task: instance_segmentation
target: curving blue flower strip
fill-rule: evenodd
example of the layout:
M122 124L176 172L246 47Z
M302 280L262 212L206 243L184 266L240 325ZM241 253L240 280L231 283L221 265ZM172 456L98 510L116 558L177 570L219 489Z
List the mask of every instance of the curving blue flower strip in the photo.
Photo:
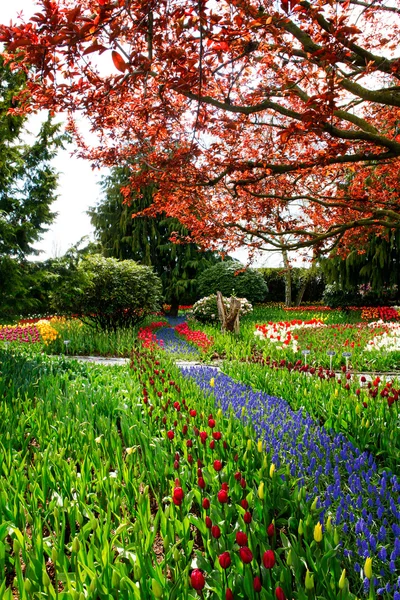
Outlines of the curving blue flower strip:
M266 441L267 448L272 454L272 459L278 467L282 463L289 466L292 476L300 478L299 485L307 484L309 499L319 495L319 505L322 510L321 523L327 511L332 514L336 523L341 525L344 533L342 546L344 558L361 578L365 557L373 557L374 581L379 593L400 599L400 483L396 476L387 471L379 472L373 456L367 452L362 452L342 435L327 431L313 420L304 410L293 411L285 400L255 390L249 386L236 381L212 367L183 367L182 371L184 376L193 378L205 394L213 393L217 404L225 411L232 409L238 418L242 418L242 407L246 408L246 417L251 419L258 437ZM215 388L209 386L211 377L215 377ZM346 541L351 543L352 549L346 547ZM365 594L367 585L367 579L364 583Z
M173 328L173 325L183 322L178 317L175 321L171 318L168 319L172 326L172 327L165 327L158 329L155 333L157 340L163 342L162 348L168 353L177 354L182 354L190 356L199 355L199 349L178 336Z

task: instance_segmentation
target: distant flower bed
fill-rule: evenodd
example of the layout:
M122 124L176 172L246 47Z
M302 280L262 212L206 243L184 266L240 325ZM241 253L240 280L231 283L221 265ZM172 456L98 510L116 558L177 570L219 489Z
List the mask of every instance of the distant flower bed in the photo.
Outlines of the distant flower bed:
M205 351L213 344L213 340L206 335L206 334L199 330L195 331L191 330L186 323L181 323L174 328L177 333L182 336L188 341L193 343L204 351Z
M26 343L37 343L41 341L40 334L39 330L37 326L33 324L21 324L23 325L9 326L0 326L0 340L7 343L15 342Z

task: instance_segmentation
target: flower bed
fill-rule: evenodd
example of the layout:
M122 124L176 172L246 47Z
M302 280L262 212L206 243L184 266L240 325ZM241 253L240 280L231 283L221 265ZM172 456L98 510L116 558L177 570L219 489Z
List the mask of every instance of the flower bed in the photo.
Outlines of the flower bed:
M291 474L299 478L301 485L307 485L310 497L319 496L319 503L325 516L332 510L335 522L343 525L342 548L343 556L348 562L348 568L353 570L356 580L362 575L362 566L366 558L373 557L374 569L373 585L379 588L378 594L400 594L399 570L396 562L400 556L400 519L399 502L400 484L397 478L386 471L380 473L372 455L366 452L361 452L343 436L328 433L307 415L300 411L294 412L284 400L257 391L209 368L197 369L183 369L184 375L194 379L203 391L214 394L216 403L229 413L232 409L237 417L253 423L258 436L265 441L274 463L288 463ZM362 583L365 593L369 590L370 580L364 575Z
M146 598L255 598L298 599L313 597L355 599L335 552L338 533L328 521L323 529L316 503L306 500L303 491L298 492L291 477L271 461L262 442L256 440L251 426L214 408L213 403L150 352L141 349L132 356L132 370L72 365L55 367L43 357L32 358L14 355L2 356L4 378L0 382L0 441L7 470L0 473L1 485L8 502L0 502L0 518L7 526L2 555L5 578L0 584L10 598L12 581L15 594L22 598L39 596L54 597L78 593L84 597L109 597L127 600ZM9 384L15 373L24 378L24 394L15 397ZM29 478L21 478L20 464L29 464ZM370 577L369 561L363 566ZM63 388L62 402L57 390ZM47 426L55 420L57 428Z
M186 322L185 322L178 325L174 328L177 333L182 336L188 341L194 344L199 348L204 351L205 351L211 347L214 341L204 333L202 331L190 329Z

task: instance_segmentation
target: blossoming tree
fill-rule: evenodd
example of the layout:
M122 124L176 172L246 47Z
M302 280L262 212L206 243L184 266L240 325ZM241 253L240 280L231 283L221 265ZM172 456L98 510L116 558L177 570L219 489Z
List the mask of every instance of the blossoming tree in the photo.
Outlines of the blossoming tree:
M6 58L14 68L25 68L30 75L29 96L21 96L19 110L45 107L70 113L69 129L79 141L82 154L98 165L126 164L133 156L141 157L132 184L137 190L154 183L158 191L152 211L162 211L181 220L201 244L231 249L246 242L252 249L265 246L289 249L313 246L319 249L346 244L351 238L400 228L399 203L395 187L388 192L381 177L383 169L391 179L398 171L400 151L400 114L399 3L362 0L276 0L204 0L39 0L40 10L29 22L0 27L1 40L7 44ZM87 116L99 138L99 145L89 149L81 138L72 117L77 111ZM132 187L122 189L128 202ZM364 180L377 181L365 189Z

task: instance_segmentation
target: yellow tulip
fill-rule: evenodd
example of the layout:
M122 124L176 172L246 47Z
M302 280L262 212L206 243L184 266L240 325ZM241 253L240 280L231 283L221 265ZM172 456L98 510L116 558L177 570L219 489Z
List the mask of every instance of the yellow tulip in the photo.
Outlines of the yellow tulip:
M364 568L364 572L365 576L369 579L371 579L372 575L372 559L369 557L367 557L365 561Z
M321 542L323 537L322 530L322 525L319 521L315 526L314 531L314 540L319 543L320 542Z
M259 485L258 492L258 496L262 501L264 498L264 483L262 480Z
M262 440L258 440L257 447L258 452L261 453L263 450L263 444Z
M270 477L272 478L274 473L276 469L276 467L274 463L271 463L269 473Z
M346 580L346 571L347 570L343 569L341 576L339 580L339 589L342 590L344 589Z
M210 383L210 387L214 387L215 385L215 379L213 376L210 380L209 385Z

